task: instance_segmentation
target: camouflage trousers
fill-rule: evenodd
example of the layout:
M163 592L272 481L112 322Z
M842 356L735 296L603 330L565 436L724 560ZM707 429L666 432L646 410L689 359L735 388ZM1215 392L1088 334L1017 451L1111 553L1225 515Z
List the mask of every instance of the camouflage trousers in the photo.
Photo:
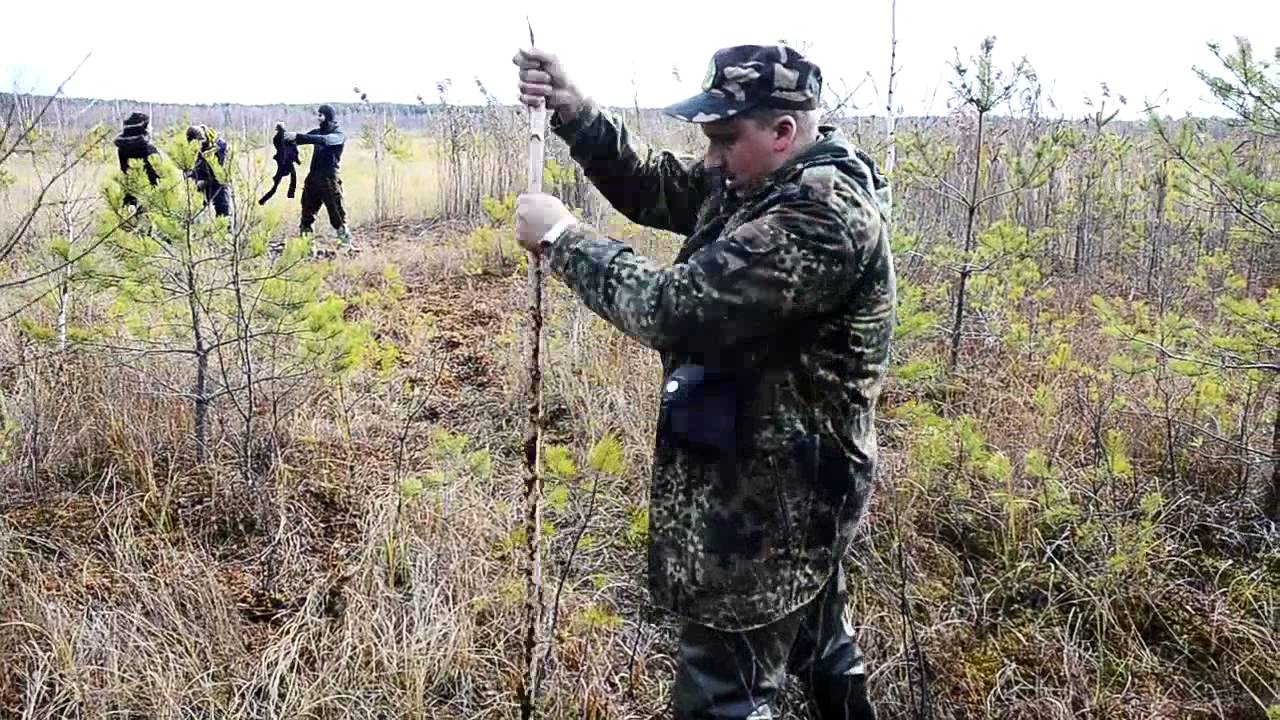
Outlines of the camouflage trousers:
M813 716L818 720L875 720L876 715L868 695L863 654L842 616L847 597L843 567L839 566L814 600L772 624L742 632L723 631L688 622L682 626L679 641L677 674L672 696L676 720L697 720L713 718L738 718L744 720L769 720L778 717L770 706L790 672L804 685Z

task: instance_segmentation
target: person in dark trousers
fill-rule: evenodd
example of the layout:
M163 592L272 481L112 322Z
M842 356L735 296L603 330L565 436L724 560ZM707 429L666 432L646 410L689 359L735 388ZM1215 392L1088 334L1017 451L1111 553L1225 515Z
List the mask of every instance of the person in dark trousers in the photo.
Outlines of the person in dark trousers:
M194 168L188 173L204 196L206 206L212 204L218 217L231 217L231 189L225 181L226 175L222 169L226 166L228 151L227 143L215 130L204 125L191 125L186 132L186 140L200 142L199 152ZM216 169L211 159L215 159L217 164Z
M264 205L274 194L278 188L281 181L287 176L290 180L286 196L291 199L295 197L297 175L294 166L301 163L297 146L293 143L285 142L285 125L277 121L272 141L275 151L273 158L277 165L271 188L260 198L259 205Z
M158 150L151 140L149 130L149 115L139 112L134 112L124 121L121 133L114 139L120 171L127 174L131 160L141 161L151 187L157 186L159 175L151 163L151 157L158 154ZM137 198L127 191L122 201L125 205L138 207Z
M320 126L307 133L301 134L286 132L283 140L300 145L313 145L314 149L308 173L304 181L301 202L300 234L311 235L315 218L322 204L327 211L330 223L337 233L342 251L353 252L353 241L346 224L346 214L343 204L341 180L339 176L339 166L345 143L345 135L335 119L335 110L331 105L323 104L316 110Z

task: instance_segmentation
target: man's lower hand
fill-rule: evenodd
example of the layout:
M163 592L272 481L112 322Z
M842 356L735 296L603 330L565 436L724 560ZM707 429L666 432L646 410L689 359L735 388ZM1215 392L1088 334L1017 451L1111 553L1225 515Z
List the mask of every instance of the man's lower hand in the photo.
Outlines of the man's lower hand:
M519 196L516 203L515 220L517 241L525 249L536 254L541 251L541 242L550 230L560 223L571 224L577 220L557 197L543 193L527 193Z

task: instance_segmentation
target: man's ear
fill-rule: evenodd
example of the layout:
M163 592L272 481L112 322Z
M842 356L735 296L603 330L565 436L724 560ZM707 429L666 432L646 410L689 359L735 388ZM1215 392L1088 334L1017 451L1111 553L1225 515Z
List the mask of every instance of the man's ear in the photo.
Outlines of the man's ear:
M776 121L773 130L774 134L773 145L775 151L784 151L796 141L798 132L798 124L795 117L789 114L781 117Z

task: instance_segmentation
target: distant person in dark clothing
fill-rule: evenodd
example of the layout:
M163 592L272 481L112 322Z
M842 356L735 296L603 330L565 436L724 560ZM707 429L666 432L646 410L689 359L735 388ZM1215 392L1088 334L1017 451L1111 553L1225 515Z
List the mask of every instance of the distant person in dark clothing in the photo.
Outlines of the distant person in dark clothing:
M304 181L301 203L300 233L306 235L311 234L315 218L322 205L326 208L330 223L337 233L341 248L348 252L353 251L353 241L346 224L346 214L343 206L342 185L339 175L339 166L345 143L344 133L335 120L335 110L331 105L325 104L316 109L320 126L305 134L285 132L284 141L314 146L309 171Z
M273 158L277 165L271 188L260 198L259 204L264 205L275 193L282 179L287 176L290 182L287 192L287 198L295 198L297 173L293 166L301 163L296 143L285 142L285 129L283 123L277 122L272 140L275 151Z
M226 167L228 152L227 143L215 130L204 125L191 125L186 132L186 140L200 142L199 152L194 168L188 173L204 196L205 205L213 204L216 215L229 217L231 213L231 189L226 181L226 172L220 169ZM217 169L211 159L216 159Z
M151 141L149 131L149 115L139 112L134 112L124 121L121 133L114 140L117 152L120 171L127 174L131 160L141 160L149 182L152 187L157 185L159 177L149 158L159 153L156 147ZM126 192L123 201L125 205L137 207L137 199L131 194Z

